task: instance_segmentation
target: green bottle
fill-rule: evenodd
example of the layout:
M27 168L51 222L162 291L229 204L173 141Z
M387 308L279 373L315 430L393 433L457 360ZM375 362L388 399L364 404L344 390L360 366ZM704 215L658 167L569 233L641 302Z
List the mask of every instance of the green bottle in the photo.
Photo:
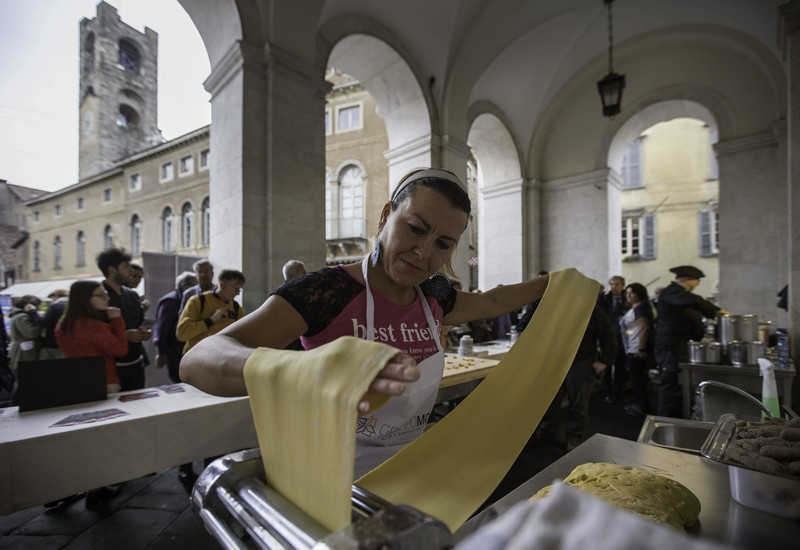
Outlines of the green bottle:
M762 358L758 358L761 374L763 379L762 384L762 402L765 408L775 417L781 418L781 411L777 393L777 389L774 371L774 366L769 360Z

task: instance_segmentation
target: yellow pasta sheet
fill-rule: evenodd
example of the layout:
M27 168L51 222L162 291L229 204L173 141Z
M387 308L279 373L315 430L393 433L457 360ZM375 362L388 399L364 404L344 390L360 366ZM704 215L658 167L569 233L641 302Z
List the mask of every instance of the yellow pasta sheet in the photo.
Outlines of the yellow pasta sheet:
M478 388L454 410L413 443L356 483L396 504L407 504L438 518L454 531L481 505L506 474L544 414L567 373L591 315L599 285L573 269L551 273L548 288L528 328ZM356 409L359 400L378 371L398 351L383 345L347 337L304 353L263 349L256 350L247 361L244 373L269 484L332 532L346 526L350 520L350 488L354 457Z
M355 432L358 402L378 372L399 351L386 345L350 337L344 337L313 350L302 352L259 348L252 353L245 366L244 375L268 484L326 528L335 531L350 525L350 497L354 466Z

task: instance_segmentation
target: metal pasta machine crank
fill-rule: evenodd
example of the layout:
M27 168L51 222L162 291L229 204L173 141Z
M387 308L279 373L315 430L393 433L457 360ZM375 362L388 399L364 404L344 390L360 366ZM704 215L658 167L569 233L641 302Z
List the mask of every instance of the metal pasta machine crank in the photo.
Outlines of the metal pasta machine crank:
M311 549L318 550L353 549L366 550L386 548L408 550L453 548L454 544L453 536L445 524L408 506L394 505L356 485L352 486L352 525L333 534L265 484L263 465L259 449L249 449L224 456L211 463L200 476L194 486L191 497L193 508L209 532L225 549Z

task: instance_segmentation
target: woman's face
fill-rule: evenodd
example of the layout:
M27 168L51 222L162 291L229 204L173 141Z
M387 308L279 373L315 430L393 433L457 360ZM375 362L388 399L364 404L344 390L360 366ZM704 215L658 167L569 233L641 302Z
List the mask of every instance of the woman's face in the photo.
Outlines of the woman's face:
M381 220L385 223L380 233L382 266L385 272L395 283L406 286L417 285L439 271L448 259L452 256L459 239L467 224L467 214L451 205L447 198L435 190L421 186L416 186L405 201L399 204L395 211L391 211L390 204L385 205Z
M638 295L634 293L632 289L629 288L625 290L625 295L627 300L629 304L633 305L637 304L641 301Z
M91 295L90 302L91 306L95 309L99 311L106 311L109 306L109 297L103 286L99 286L93 290Z

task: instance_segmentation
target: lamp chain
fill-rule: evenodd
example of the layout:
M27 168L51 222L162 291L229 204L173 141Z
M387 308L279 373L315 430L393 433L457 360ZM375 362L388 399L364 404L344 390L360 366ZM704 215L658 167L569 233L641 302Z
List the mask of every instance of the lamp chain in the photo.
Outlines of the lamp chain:
M608 10L608 26L609 48L608 54L609 56L609 73L613 73L613 19L612 8L613 0L605 0Z

